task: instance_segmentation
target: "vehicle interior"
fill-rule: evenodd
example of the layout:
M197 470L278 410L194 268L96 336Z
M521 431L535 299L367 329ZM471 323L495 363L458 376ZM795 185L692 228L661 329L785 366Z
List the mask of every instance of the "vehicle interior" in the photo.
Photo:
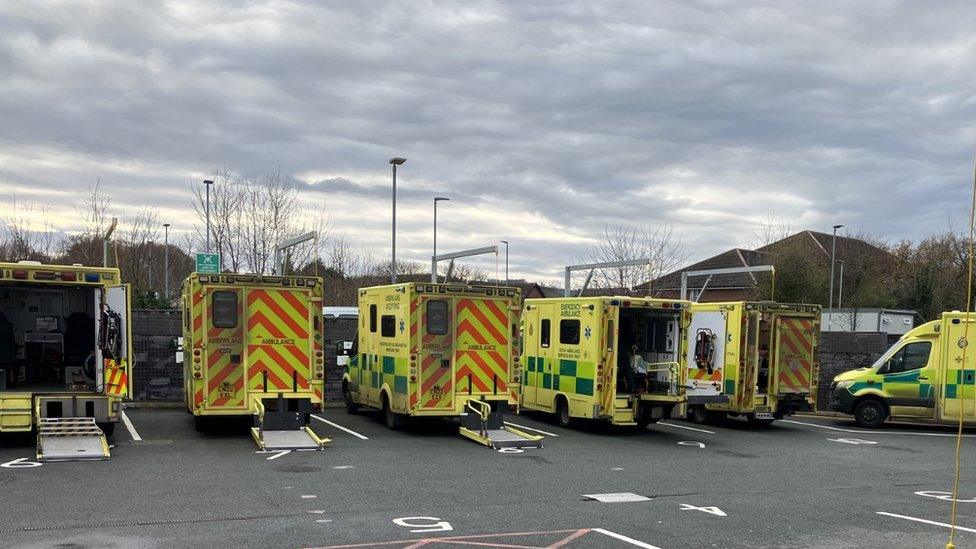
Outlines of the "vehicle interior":
M773 333L772 328L772 315L759 313L759 326L758 344L758 365L756 391L756 395L763 395L768 393L770 378L770 368L772 359L771 355Z
M680 330L680 312L676 311L639 308L621 308L619 315L617 394L647 393L651 394L668 395L675 391L678 380L678 353Z
M95 289L82 287L40 288L23 285L0 286L0 386L0 390L21 391L54 390L95 391L96 312L95 307Z

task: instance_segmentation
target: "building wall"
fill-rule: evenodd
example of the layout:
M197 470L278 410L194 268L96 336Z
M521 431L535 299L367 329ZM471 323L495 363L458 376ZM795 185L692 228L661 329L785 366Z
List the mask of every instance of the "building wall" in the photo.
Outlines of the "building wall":
M868 366L874 363L889 347L888 336L883 333L821 332L821 336L818 350L818 361L820 365L819 385L817 399L817 410L828 410L830 385L834 377L838 374L851 369Z

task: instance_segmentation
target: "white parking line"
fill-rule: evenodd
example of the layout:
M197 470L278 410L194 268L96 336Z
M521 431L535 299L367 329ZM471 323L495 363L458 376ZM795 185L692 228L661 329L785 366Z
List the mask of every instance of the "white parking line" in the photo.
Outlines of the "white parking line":
M658 422L658 426L659 425L692 431L710 434L715 434L715 432L713 431L692 427L670 423Z
M954 433L930 433L908 432L897 432L877 430L862 430L842 428L818 424L814 423L783 419L782 422L787 423L820 428L833 431L858 434L881 435L895 435L918 436L941 437L949 437L954 438L958 435ZM971 435L963 434L963 438L972 438L976 435Z
M659 547L643 542L628 537L602 528L594 528L590 531L596 532L615 539L622 541L631 545L645 549L660 549Z
M138 433L130 420L123 409L119 414L133 441L138 442L142 441L142 437Z
M877 514L921 523L948 528L952 528L952 524L943 523L920 518L897 514L878 511ZM976 529L956 526L956 530L964 531L972 533L976 533Z
M290 453L292 451L290 450L283 450L267 458L267 460L273 460L281 457Z
M559 435L549 432L529 427L523 425L505 421L505 424L516 428L539 433L545 435L553 437L558 437Z
M356 437L362 440L368 440L368 437L324 418L313 414L312 417L329 425L333 427L343 431Z

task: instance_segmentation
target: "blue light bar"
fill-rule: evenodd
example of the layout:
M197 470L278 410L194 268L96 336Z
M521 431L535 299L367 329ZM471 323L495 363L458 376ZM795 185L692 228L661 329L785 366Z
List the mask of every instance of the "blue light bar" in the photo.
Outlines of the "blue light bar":
M100 280L100 275L97 273L86 273L85 276L85 281L88 282L99 282Z

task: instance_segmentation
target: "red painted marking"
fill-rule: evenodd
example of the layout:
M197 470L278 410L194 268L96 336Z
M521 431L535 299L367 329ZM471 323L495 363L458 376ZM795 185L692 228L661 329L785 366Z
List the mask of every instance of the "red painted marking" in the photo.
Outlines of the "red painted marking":
M479 367L484 374L489 378L497 376L499 390L502 391L506 388L505 379L506 376L505 371L498 371L485 361L478 351L469 351L465 354L472 359Z
M309 310L307 303L303 303L296 295L296 291L282 291L277 291L278 295L282 295L285 299L292 307L295 312L302 318L307 318Z
M508 537L517 537L559 535L559 534L573 536L581 531L581 535L591 532L590 528L582 529L569 529L545 531L536 531L501 533L445 537L398 540L327 546L313 549L351 549L371 547L403 545L404 549L422 544L444 544L448 545L455 544L471 545L476 540L487 540ZM548 549L544 546L515 546L517 547L539 549ZM496 547L511 547L511 545L491 543L487 546ZM561 543L561 539L555 543Z
M487 300L483 302L487 307L502 324L507 326L509 323L508 315L499 308L498 305L500 302L493 300Z
M309 389L309 384L306 375L302 374L279 353L273 346L268 345L264 345L260 347L280 367L284 369L289 382L291 382L291 374L298 373L296 377L297 384L300 389ZM288 387L292 388L292 383L289 383Z
M299 346L295 345L286 345L285 347L292 356L296 359L304 366L310 366L310 356L303 351Z
M477 319L484 329L495 338L495 342L503 345L507 344L507 337L497 329L494 325L476 305L469 300L461 300L459 303L459 307L466 308Z
M234 363L229 363L213 377L208 380L208 392L213 392L239 365Z
M269 331L273 337L283 339L288 337L283 332L260 311L256 311L251 314L249 321L249 324L252 328L256 325L260 325Z
M459 339L462 334L467 333L474 339L476 343L483 344L487 344L488 342L486 338L478 331L474 327L466 318L458 324L457 328Z
M466 365L458 369L455 379L457 386L466 388L468 376L470 373L471 385L481 392L488 392L489 390L488 385Z
M305 327L296 322L294 318L288 313L269 295L265 292L258 293L258 296L265 305L279 318L277 319L289 327L296 338L301 339L308 339L308 332ZM307 319L307 309L303 318ZM260 312L256 312L251 317L255 316ZM285 336L276 336L280 338Z

